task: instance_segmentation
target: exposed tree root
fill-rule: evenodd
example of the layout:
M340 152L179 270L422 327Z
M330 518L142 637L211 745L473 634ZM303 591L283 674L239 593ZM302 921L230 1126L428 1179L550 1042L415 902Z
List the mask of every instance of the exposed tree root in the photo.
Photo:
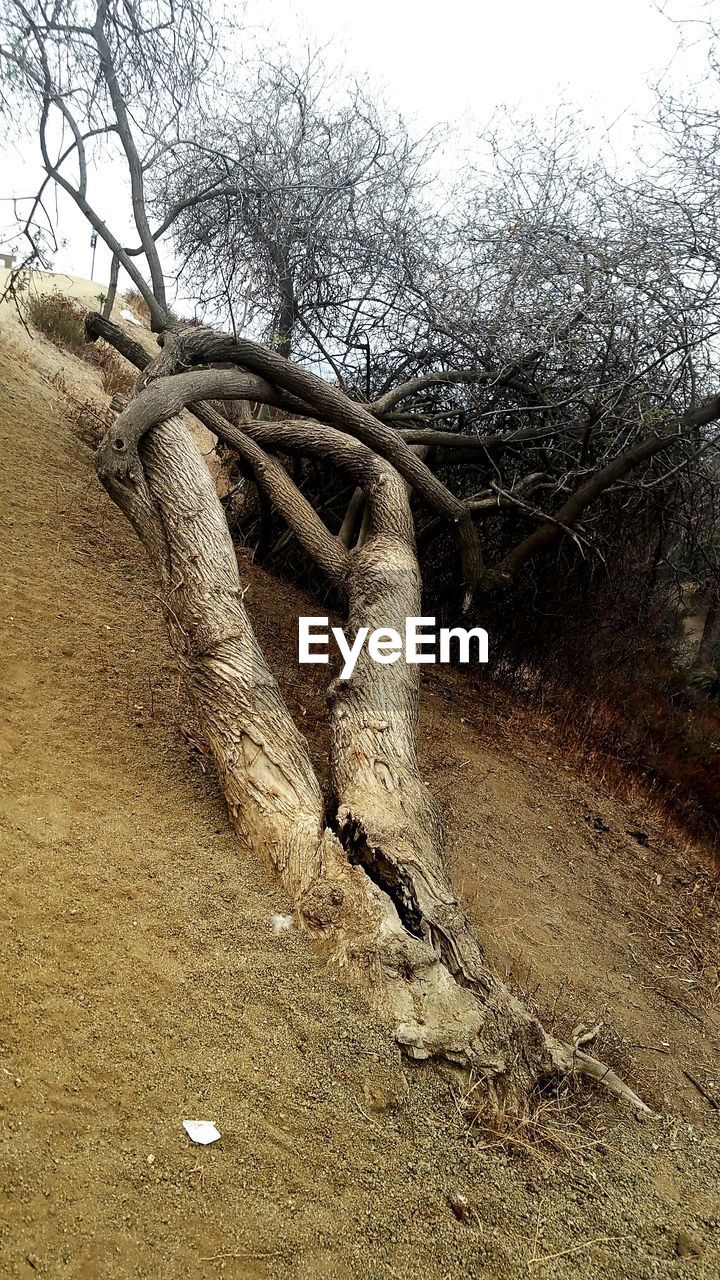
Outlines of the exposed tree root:
M534 1015L485 965L481 950L458 903L450 899L438 904L429 895L430 911L427 919L419 905L419 897L428 901L427 885L415 871L399 867L395 856L370 842L358 817L347 811L338 814L337 834L351 865L359 865L387 900L384 924L374 943L384 992L379 1003L395 1024L395 1038L405 1053L414 1060L441 1059L470 1070L483 1087L487 1108L523 1115L545 1081L554 1076L578 1075L591 1079L637 1110L651 1116L651 1110L613 1070L596 1059L548 1034Z

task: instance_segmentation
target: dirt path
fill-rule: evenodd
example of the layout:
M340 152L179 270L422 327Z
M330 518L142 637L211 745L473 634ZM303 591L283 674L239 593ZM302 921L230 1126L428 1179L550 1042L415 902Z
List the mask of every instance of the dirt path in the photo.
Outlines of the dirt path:
M563 1027L598 1017L609 1025L602 1046L669 1120L640 1126L611 1103L595 1106L583 1129L549 1113L571 1154L528 1151L524 1130L505 1148L460 1119L449 1080L403 1066L360 998L332 976L296 931L273 933L270 916L289 907L268 869L247 863L231 834L211 776L177 731L184 719L141 552L94 479L89 451L73 436L52 379L63 362L49 346L30 344L6 322L0 334L3 557L0 621L5 713L2 729L2 1026L0 1038L0 1275L11 1277L351 1277L355 1280L438 1280L442 1277L641 1277L718 1274L718 1148L712 1109L682 1073L684 1065L720 1093L711 963L692 907L707 891L707 874L695 857L655 830L643 808L631 812L579 779L548 744L497 719L491 728L457 681L437 679L424 700L422 747L427 774L448 811L450 862L497 965L512 974ZM321 688L299 674L293 658L299 596L286 591L281 609L265 575L255 572L249 600L289 696L322 759ZM212 1148L191 1147L180 1126L186 1117L215 1119L224 1137ZM470 1198L474 1219L459 1222L447 1201L457 1191ZM64 380L85 387L82 365L67 359ZM647 848L626 832L649 831Z

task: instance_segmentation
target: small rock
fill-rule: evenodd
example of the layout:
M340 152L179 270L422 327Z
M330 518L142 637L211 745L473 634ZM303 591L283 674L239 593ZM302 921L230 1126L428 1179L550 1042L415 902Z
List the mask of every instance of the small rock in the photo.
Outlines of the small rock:
M363 1092L366 1105L370 1111L380 1114L391 1112L397 1110L399 1105L399 1099L384 1089L372 1085L366 1080L363 1086Z
M641 830L628 829L626 833L638 842L641 846L646 847L649 845L649 834Z
M378 1066L364 1082L363 1086L364 1104L370 1111L380 1114L390 1114L398 1112L407 1101L409 1087L403 1074L391 1069Z
M681 1258L695 1257L699 1256L701 1251L699 1246L695 1240L690 1236L686 1230L680 1229L676 1235L675 1249L677 1256Z
M448 1202L456 1218L463 1223L469 1223L473 1221L475 1217L475 1213L467 1197L461 1193L454 1191L448 1194Z
M274 914L270 918L272 930L276 934L292 930L295 924L293 915Z

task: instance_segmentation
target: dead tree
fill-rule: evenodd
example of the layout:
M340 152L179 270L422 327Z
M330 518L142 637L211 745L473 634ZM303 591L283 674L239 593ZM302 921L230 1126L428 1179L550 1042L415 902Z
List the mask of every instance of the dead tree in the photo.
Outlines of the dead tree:
M99 449L100 477L143 541L160 582L169 633L243 845L273 859L301 923L345 970L368 984L393 1026L397 1040L413 1058L441 1057L472 1067L485 1084L488 1104L521 1111L546 1077L571 1071L594 1077L637 1107L643 1103L610 1071L578 1048L557 1042L490 971L445 873L439 813L419 773L416 751L418 667L375 664L363 653L352 678L328 689L331 736L330 797L323 797L307 753L249 625L230 534L209 474L177 415L187 406L236 454L262 496L345 602L349 626L395 626L420 612L420 578L411 500L432 523L453 525L461 550L460 608L512 581L551 546L602 536L601 499L635 479L640 498L718 442L706 427L720 415L720 397L705 401L713 370L718 272L705 272L699 283L654 212L652 193L619 193L601 167L579 168L565 135L546 142L531 133L497 165L497 182L482 185L465 172L442 217L428 215L414 185L422 152L399 129L389 167L380 154L388 139L372 109L358 131L359 96L334 123L306 95L306 80L277 67L266 119L272 127L276 101L292 129L246 131L232 150L234 125L213 125L205 93L229 105L216 76L214 33L203 0L41 4L39 0L0 0L0 106L13 107L17 91L36 112L45 177L70 196L145 297L157 331L169 325L159 242L175 229L177 250L190 262L207 223L212 297L237 302L227 227L255 260L241 265L257 278L256 313L271 318L275 351L250 340L197 327L171 331L155 361L105 319L89 317L88 336L110 340L143 371L134 394ZM138 246L123 246L89 198L90 151L112 145L128 174ZM318 461L344 477L350 506L337 534L321 505L308 501L280 458ZM249 400L274 411L232 423L215 405ZM508 532L481 553L480 531L497 511L508 515ZM347 216L349 254L334 254L334 220L341 205ZM333 384L285 358L292 351L334 375ZM37 252L36 201L23 229ZM187 182L189 153L200 158Z
M158 243L172 225L172 215L152 226L147 182L167 149L178 144L186 114L198 102L202 85L216 54L214 27L201 0L147 0L140 4L122 4L115 0L47 5L40 0L0 0L0 115L16 121L20 105L33 124L45 176L20 224L22 239L28 247L17 272L37 263L48 266L49 250L57 249L53 220L44 202L53 186L70 198L112 255L112 291L121 265L149 307L153 328L160 331L167 322L166 278ZM119 160L129 181L133 221L140 243L136 246L126 246L101 214L102 184L92 182L98 150ZM144 260L150 281L140 267Z
M118 346L146 367L129 402L105 437L96 457L100 478L143 542L160 583L168 631L201 727L213 753L233 824L246 848L271 859L292 901L298 923L322 944L331 961L369 989L404 1051L413 1059L440 1058L473 1069L484 1085L488 1106L523 1111L544 1079L573 1072L596 1079L641 1111L648 1109L614 1072L580 1049L556 1040L491 971L446 875L439 812L419 772L416 749L419 667L411 664L378 665L363 653L350 680L333 682L328 691L331 738L330 796L324 800L303 739L292 720L248 622L233 544L208 470L178 415L186 406L245 457L265 495L280 506L290 528L346 597L349 628L401 626L420 609L420 579L405 477L409 474L440 510L449 504L421 474L423 463L377 419L328 384L255 343L233 340L208 330L187 328L165 335L163 350L154 361L118 332ZM362 490L369 510L368 538L352 552L324 527L268 451L331 459ZM292 415L234 427L206 402L237 398L291 408ZM113 338L112 325L90 316L88 330Z
M332 71L318 51L291 59L280 51L260 53L234 82L230 101L208 111L178 147L165 152L151 179L154 203L168 221L183 279L209 322L259 336L286 356L327 366L341 385L358 377L368 399L379 347L396 325L403 272L402 261L422 240L422 200L435 133L415 139L368 88Z

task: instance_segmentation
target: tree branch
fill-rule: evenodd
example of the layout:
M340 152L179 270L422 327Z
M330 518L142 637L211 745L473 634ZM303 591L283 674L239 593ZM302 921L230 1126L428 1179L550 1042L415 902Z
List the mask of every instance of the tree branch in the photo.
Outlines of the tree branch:
M551 520L541 525L499 562L484 574L480 584L480 591L486 592L509 584L529 560L556 540L563 531L568 532L574 525L588 506L612 485L647 460L682 440L688 431L710 423L720 418L720 396L714 396L698 407L688 411L677 421L673 430L659 435L654 432L587 479L554 514Z
M194 364L228 361L244 366L299 398L332 424L353 435L386 458L429 504L456 524L461 545L465 591L464 607L468 607L482 567L482 561L477 535L463 503L444 486L394 431L378 421L364 408L314 374L301 368L259 344L243 338L236 340L205 328L186 328L166 336L162 355L154 362L151 376L170 374Z
M188 405L208 398L239 399L257 398L251 394L260 380L236 370L208 370L190 370L170 378L155 379L135 394L106 435L96 456L96 465L103 484L138 484L142 470L139 448L140 441L152 427L178 414ZM257 484L274 504L308 553L332 581L343 587L348 553L342 543L331 535L313 508L297 488L279 461L265 453L254 439L217 415L205 414L220 437L237 450L240 456L251 468Z

